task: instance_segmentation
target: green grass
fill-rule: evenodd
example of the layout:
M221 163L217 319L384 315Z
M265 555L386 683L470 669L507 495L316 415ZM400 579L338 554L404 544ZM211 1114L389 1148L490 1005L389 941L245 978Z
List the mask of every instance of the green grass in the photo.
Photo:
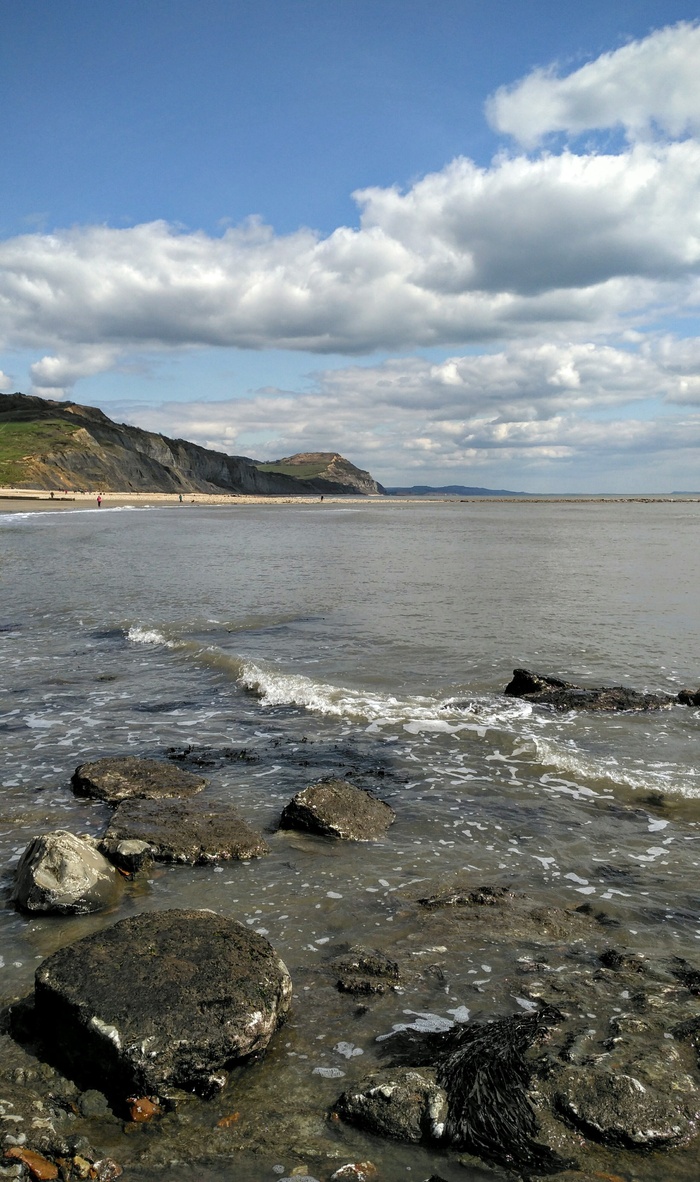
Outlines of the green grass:
M0 422L0 485L12 486L26 478L27 465L25 461L29 458L41 456L66 446L80 426L60 420L42 419L37 421Z
M286 464L257 462L256 467L261 471L281 474L304 480L317 477L325 473L328 466L326 462L314 462L298 464Z

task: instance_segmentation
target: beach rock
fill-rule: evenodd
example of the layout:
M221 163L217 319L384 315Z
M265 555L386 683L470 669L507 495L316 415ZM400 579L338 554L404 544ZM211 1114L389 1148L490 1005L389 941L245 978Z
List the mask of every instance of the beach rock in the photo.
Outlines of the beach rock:
M562 679L536 673L520 668L513 670L513 678L503 691L507 695L561 710L615 711L644 711L658 709L672 705L678 698L667 694L646 694L620 686L608 687L584 688Z
M76 836L67 831L59 830L34 838L26 848L18 865L11 900L18 908L26 911L65 914L94 912L112 904L118 896L121 886L119 875L107 859L98 851L90 840Z
M35 1006L38 1026L55 1059L113 1096L123 1098L129 1095L155 1097L171 1086L210 1095L225 1084L229 1066L264 1048L289 1007L292 987L288 971L268 941L244 925L207 911L171 910L133 916L54 953L38 967L35 980Z
M329 779L311 785L297 794L284 810L280 822L280 827L286 829L298 829L327 836L357 841L375 840L381 838L396 817L392 808L367 791L343 780Z
M206 779L173 766L170 762L125 756L101 759L79 765L74 772L71 782L75 794L100 799L113 805L130 798L162 799L190 797L201 791L207 784Z
M560 1112L588 1136L609 1145L617 1145L635 1149L651 1149L665 1147L684 1140L691 1127L679 1101L677 1082L668 1072L665 1080L657 1080L653 1089L645 1079L643 1060L626 1072L588 1066L569 1070L560 1082L561 1090L556 1098Z
M332 963L332 967L338 974L337 988L341 991L356 995L384 994L389 988L398 984L400 978L398 964L379 950L358 947L351 950L346 954L336 958Z
M150 865L152 861L151 847L147 841L131 839L105 841L104 838L100 843L100 848L103 853L113 864L126 873L132 875L137 873Z
M159 801L138 799L121 803L115 811L100 846L107 852L118 850L121 843L135 841L147 844L149 854L154 860L195 864L231 859L247 859L261 856L269 852L268 844L229 806L208 801L169 801L167 805Z
M678 692L677 698L680 703L693 707L700 706L700 689L694 691L686 688L685 688Z
M442 1138L447 1117L447 1094L437 1083L434 1071L428 1067L416 1069L400 1068L381 1070L370 1075L355 1088L342 1093L334 1108L342 1119L372 1134L409 1142L438 1141Z

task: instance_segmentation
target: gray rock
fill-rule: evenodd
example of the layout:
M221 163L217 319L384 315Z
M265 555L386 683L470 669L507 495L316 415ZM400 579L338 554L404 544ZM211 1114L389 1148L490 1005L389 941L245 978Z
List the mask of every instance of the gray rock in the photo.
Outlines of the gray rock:
M309 786L297 794L284 810L280 822L281 828L305 830L322 835L358 841L375 840L382 837L396 817L392 808L369 793L344 780L330 779Z
M108 758L82 764L76 768L71 781L75 795L97 798L114 805L128 798L144 798L153 799L190 797L201 791L207 784L206 779L175 767L170 762L127 756Z
M247 859L269 853L268 843L228 806L201 800L160 802L153 800L124 801L117 807L100 846L108 851L126 841L146 842L151 856L157 861L172 861L194 864L230 859Z
M644 1078L644 1072L633 1068L628 1073L588 1067L570 1069L560 1084L557 1100L560 1111L589 1137L607 1144L639 1149L652 1149L674 1144L685 1138L691 1127L677 1088L677 1081L669 1072L666 1081L656 1079L653 1089Z
M288 971L268 941L241 924L207 911L169 910L129 918L54 953L37 968L35 986L35 1003L38 1025L57 1060L115 1097L155 1095L172 1086L211 1095L225 1084L229 1066L265 1048L290 1004L292 986Z
M546 705L558 710L621 711L647 711L669 706L677 701L677 697L666 694L646 694L620 686L608 687L584 688L570 682L547 675L538 674L518 667L513 672L513 678L504 691L506 695L524 699L535 704Z
M361 1082L357 1087L342 1094L334 1107L341 1118L373 1134L413 1143L429 1140L439 1141L443 1136L447 1114L447 1093L435 1082L435 1072L428 1067L416 1069L398 1067L374 1073Z
M142 840L128 839L107 841L103 839L100 843L100 848L103 853L111 862L122 870L132 875L150 865L152 861L151 847L148 842Z
M18 865L11 900L19 909L32 912L51 912L63 914L94 912L112 904L118 896L121 886L120 877L108 860L98 851L90 840L76 836L67 831L60 830L34 838L26 848Z

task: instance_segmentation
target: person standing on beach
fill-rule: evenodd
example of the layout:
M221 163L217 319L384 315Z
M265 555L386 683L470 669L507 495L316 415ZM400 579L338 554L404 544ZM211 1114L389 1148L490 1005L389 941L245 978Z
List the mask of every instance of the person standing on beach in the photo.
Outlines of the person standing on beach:
M97 494L97 504L98 510L101 506L102 500L102 498L101 494Z

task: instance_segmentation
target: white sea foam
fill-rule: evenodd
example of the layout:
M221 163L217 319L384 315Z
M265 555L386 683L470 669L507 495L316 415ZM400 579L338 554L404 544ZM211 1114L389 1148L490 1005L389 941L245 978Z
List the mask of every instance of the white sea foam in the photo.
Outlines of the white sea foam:
M575 780L574 784L550 782L549 787L557 791L574 795L591 794L591 790L581 786L578 781L597 781L614 786L623 786L635 792L649 792L654 791L681 795L687 798L700 798L700 779L697 769L665 763L622 764L613 756L595 756L587 753L571 742L560 742L530 733L529 738L533 748L534 759L543 765L571 775Z
M174 642L168 640L161 632L154 628L150 628L137 625L132 625L127 632L127 638L131 641L137 643L155 645L163 645L167 647L174 647Z
M401 725L407 733L416 735L422 732L445 733L467 730L481 734L494 726L500 728L507 722L512 726L516 720L529 715L531 707L516 703L512 706L475 698L467 702L455 699L417 695L402 697L340 686L318 681L301 674L286 673L275 667L244 661L240 666L238 681L245 688L256 694L266 706L299 706L324 715L358 720L371 724L372 728Z

